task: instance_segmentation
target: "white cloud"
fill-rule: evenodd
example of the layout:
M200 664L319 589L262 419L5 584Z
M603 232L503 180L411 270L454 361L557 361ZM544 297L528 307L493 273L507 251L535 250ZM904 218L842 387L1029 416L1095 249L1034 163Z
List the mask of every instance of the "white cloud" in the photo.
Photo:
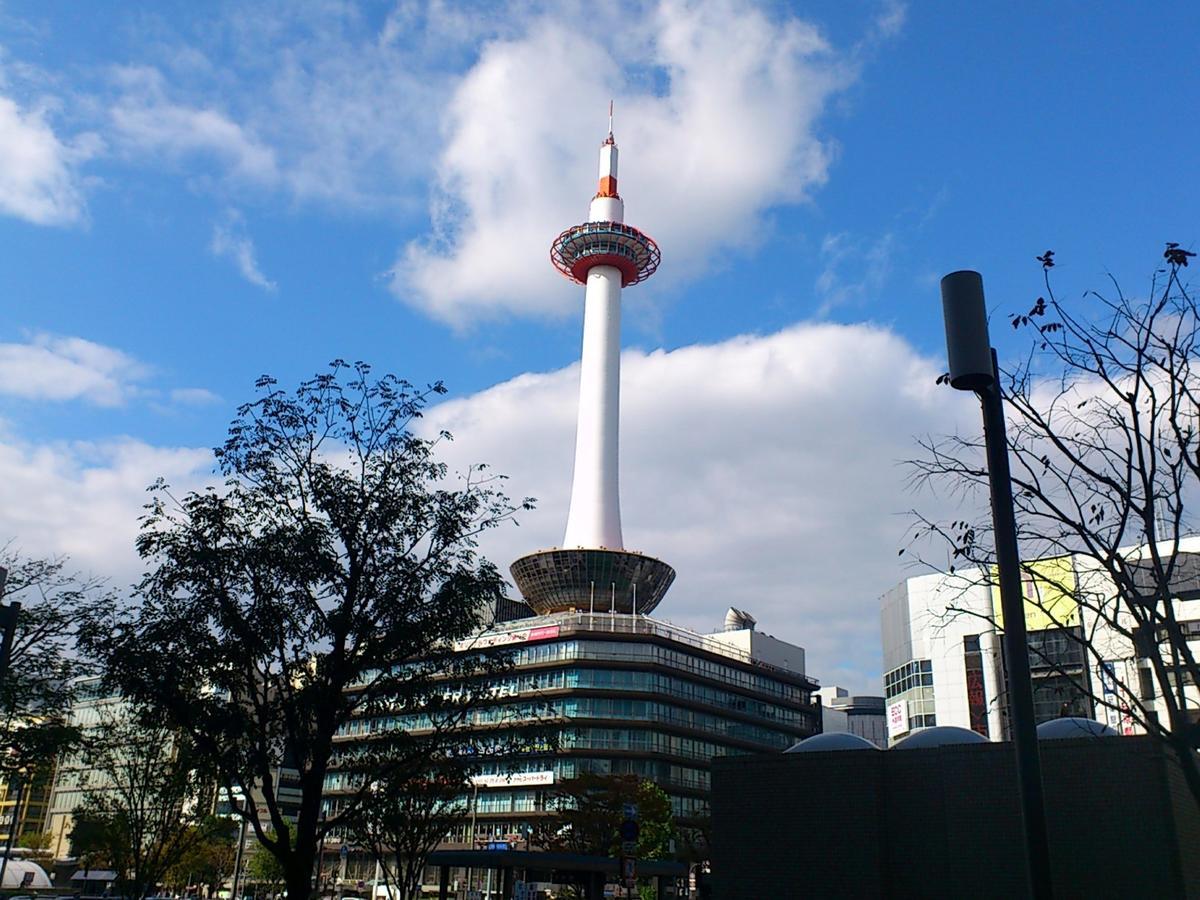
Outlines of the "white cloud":
M608 98L617 97L616 134L622 150L620 182L629 221L653 235L664 248L663 280L696 275L724 252L755 244L764 228L763 213L774 204L801 202L825 178L832 150L816 129L829 97L852 81L854 62L830 49L814 26L787 14L774 15L745 0L692 3L664 0L647 15L637 8L614 11L614 19L582 30L570 14L536 17L519 36L491 41L460 83L445 112L446 144L439 158L430 239L407 244L395 268L395 290L401 298L453 324L500 313L555 313L570 309L578 295L563 288L546 262L548 243L559 230L583 218L595 178L596 152L603 135Z
M146 487L160 475L182 491L206 482L212 463L211 451L205 449L156 447L128 438L95 443L79 442L37 446L7 437L0 438L0 535L12 540L21 553L42 556L69 555L73 569L109 578L118 589L136 580L141 569L134 547L139 517L147 500Z
M0 393L23 398L56 401L80 399L101 406L109 407L123 405L137 390L137 384L149 373L145 366L119 350L77 337L59 337L39 333L26 343L0 343Z
M411 212L431 168L430 147L437 142L437 117L467 44L504 23L502 10L465 13L447 9L444 4L400 5L379 24L352 3L313 3L243 5L215 18L205 33L151 43L161 52L115 72L116 95L108 104L115 142L132 155L146 155L173 160L208 159L217 180L206 185L228 195L251 187L287 195L295 201L331 203L338 211Z
M950 432L977 422L977 408L934 384L940 364L922 357L892 332L876 327L808 324L763 337L744 337L667 352L626 351L622 361L622 507L626 545L666 560L676 568L679 578L656 614L706 631L717 628L729 604L753 611L764 630L807 647L811 673L822 680L879 692L879 595L909 574L896 557L909 522L904 513L918 502L908 493L901 461L916 455L914 434ZM445 451L455 468L482 461L509 475L512 495L538 497L538 510L521 516L521 528L503 528L486 536L483 550L503 568L520 555L561 542L569 497L579 370L573 367L552 373L524 375L476 395L440 405L426 417L426 428L451 430L456 439Z
M822 240L821 249L823 267L814 284L815 293L820 302L817 316L824 317L836 307L864 302L879 295L890 269L894 238L890 231L873 242L856 239L846 233L829 234Z
M159 71L147 66L131 66L117 70L116 77L123 92L110 111L111 125L118 143L126 148L163 155L176 160L193 154L210 155L227 165L234 176L255 181L271 183L278 178L275 152L222 111L211 106L195 106L174 102L167 97L166 83Z
M173 403L190 406L205 406L220 402L220 396L205 388L182 388L170 390L170 398Z
M41 225L68 225L84 220L86 207L76 166L89 154L93 144L86 138L73 144L63 141L48 123L45 109L38 107L24 109L9 97L0 95L0 212Z
M254 243L246 231L244 219L237 211L230 211L223 222L215 224L210 246L211 252L218 257L226 258L232 261L244 279L253 285L269 292L275 292L278 285L263 274L258 262Z
M622 501L626 546L663 558L677 569L678 579L656 614L703 631L717 628L729 604L751 610L763 630L807 647L810 673L824 681L876 692L880 653L878 597L910 572L897 557L910 521L903 513L916 504L936 516L943 500L911 497L900 461L917 455L913 435L978 430L978 408L934 381L943 364L921 356L901 337L871 325L801 324L767 336L747 336L665 352L625 351L622 360ZM29 552L70 554L82 567L127 580L138 570L132 547L145 486L161 474L182 491L208 481L212 458L206 449L156 447L133 439L36 446L0 434L0 535L12 535ZM578 367L546 373L525 374L480 393L437 405L421 420L426 430L450 429L457 440L442 446L443 457L457 472L481 461L508 475L511 495L538 497L537 510L520 515L521 526L486 533L481 549L503 567L523 554L560 543L568 507L577 405Z

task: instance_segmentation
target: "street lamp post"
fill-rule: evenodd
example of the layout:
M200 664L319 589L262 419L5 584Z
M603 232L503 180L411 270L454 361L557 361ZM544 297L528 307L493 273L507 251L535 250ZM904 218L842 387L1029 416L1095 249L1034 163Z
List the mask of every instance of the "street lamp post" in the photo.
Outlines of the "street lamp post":
M990 344L981 274L966 270L947 274L941 285L951 384L955 389L975 392L982 406L1003 624L1011 730L1016 757L1031 893L1033 897L1046 900L1052 896L1052 881L1040 762L1036 731L1006 430L996 355Z

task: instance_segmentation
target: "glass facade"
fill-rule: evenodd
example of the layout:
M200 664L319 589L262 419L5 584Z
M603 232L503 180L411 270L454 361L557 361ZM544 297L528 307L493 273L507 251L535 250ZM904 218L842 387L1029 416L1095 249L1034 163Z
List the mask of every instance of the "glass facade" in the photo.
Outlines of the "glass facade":
M513 668L488 684L491 701L471 711L466 727L473 751L472 762L481 774L540 773L553 783L535 786L481 786L472 801L479 834L493 834L502 822L506 833L547 812L546 802L556 783L588 773L637 775L655 782L667 792L677 817L686 823L706 817L710 781L709 764L714 757L759 752L777 752L820 730L819 713L811 694L818 686L804 675L750 659L744 653L697 634L640 616L563 616L563 631L553 639L499 647L512 660ZM433 724L422 714L365 717L350 723L337 737L345 749L390 729L420 730ZM532 723L542 723L545 741L513 756L506 729ZM326 779L327 803L336 803L336 794L353 786L349 779L334 770ZM556 622L556 617L541 617L535 624Z

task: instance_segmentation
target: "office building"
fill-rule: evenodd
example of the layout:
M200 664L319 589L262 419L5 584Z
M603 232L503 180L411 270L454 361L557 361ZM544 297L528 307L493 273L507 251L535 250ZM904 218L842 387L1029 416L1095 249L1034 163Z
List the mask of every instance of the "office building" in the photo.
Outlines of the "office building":
M834 685L824 685L815 694L821 705L821 732L845 732L865 738L880 748L887 747L885 697L870 695L852 695L844 688Z
M950 574L933 573L908 579L882 596L881 618L888 739L892 744L916 730L937 725L963 726L995 740L1008 739L1004 654L998 593L981 570L965 570ZM1144 632L1116 599L1113 585L1090 558L1076 555L1037 560L1026 564L1022 579L1036 722L1040 723L1064 715L1099 719L1123 734L1144 733L1146 720L1167 720L1167 709L1153 671L1154 655L1164 656L1164 644ZM1200 652L1200 537L1189 537L1169 551L1174 561L1170 607L1195 654ZM1183 679L1187 714L1200 719L1200 692L1189 675ZM1128 564L1136 570L1142 550L1127 551ZM1162 660L1174 671L1172 660Z

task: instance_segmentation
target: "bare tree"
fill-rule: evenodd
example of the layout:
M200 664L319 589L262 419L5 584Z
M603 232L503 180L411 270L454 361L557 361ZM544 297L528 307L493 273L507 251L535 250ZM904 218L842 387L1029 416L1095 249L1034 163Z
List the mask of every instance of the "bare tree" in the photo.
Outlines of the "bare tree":
M1200 678L1191 640L1200 634L1189 621L1179 621L1180 602L1200 598L1200 556L1187 540L1195 534L1200 470L1200 310L1183 274L1193 254L1171 243L1144 296L1129 296L1114 279L1108 291L1087 293L1078 302L1061 302L1052 288L1053 251L1041 255L1044 290L1027 311L1009 314L1011 327L1029 336L1028 351L1001 375L1021 552L1028 588L1025 597L1089 663L1082 669L1064 667L1056 656L1034 643L1033 658L1073 680L1075 688L1099 707L1118 710L1174 750L1194 796L1200 803L1200 772L1194 751L1200 744L1200 711L1194 689ZM990 580L993 562L990 520L984 506L988 488L982 435L955 436L922 440L923 457L911 463L914 483L976 501L978 512L949 523L918 515L911 552L922 559L923 538L945 539L953 549L950 571L962 576L960 584ZM1167 714L1160 715L1156 698L1161 698ZM1071 564L1047 565L1059 557Z

